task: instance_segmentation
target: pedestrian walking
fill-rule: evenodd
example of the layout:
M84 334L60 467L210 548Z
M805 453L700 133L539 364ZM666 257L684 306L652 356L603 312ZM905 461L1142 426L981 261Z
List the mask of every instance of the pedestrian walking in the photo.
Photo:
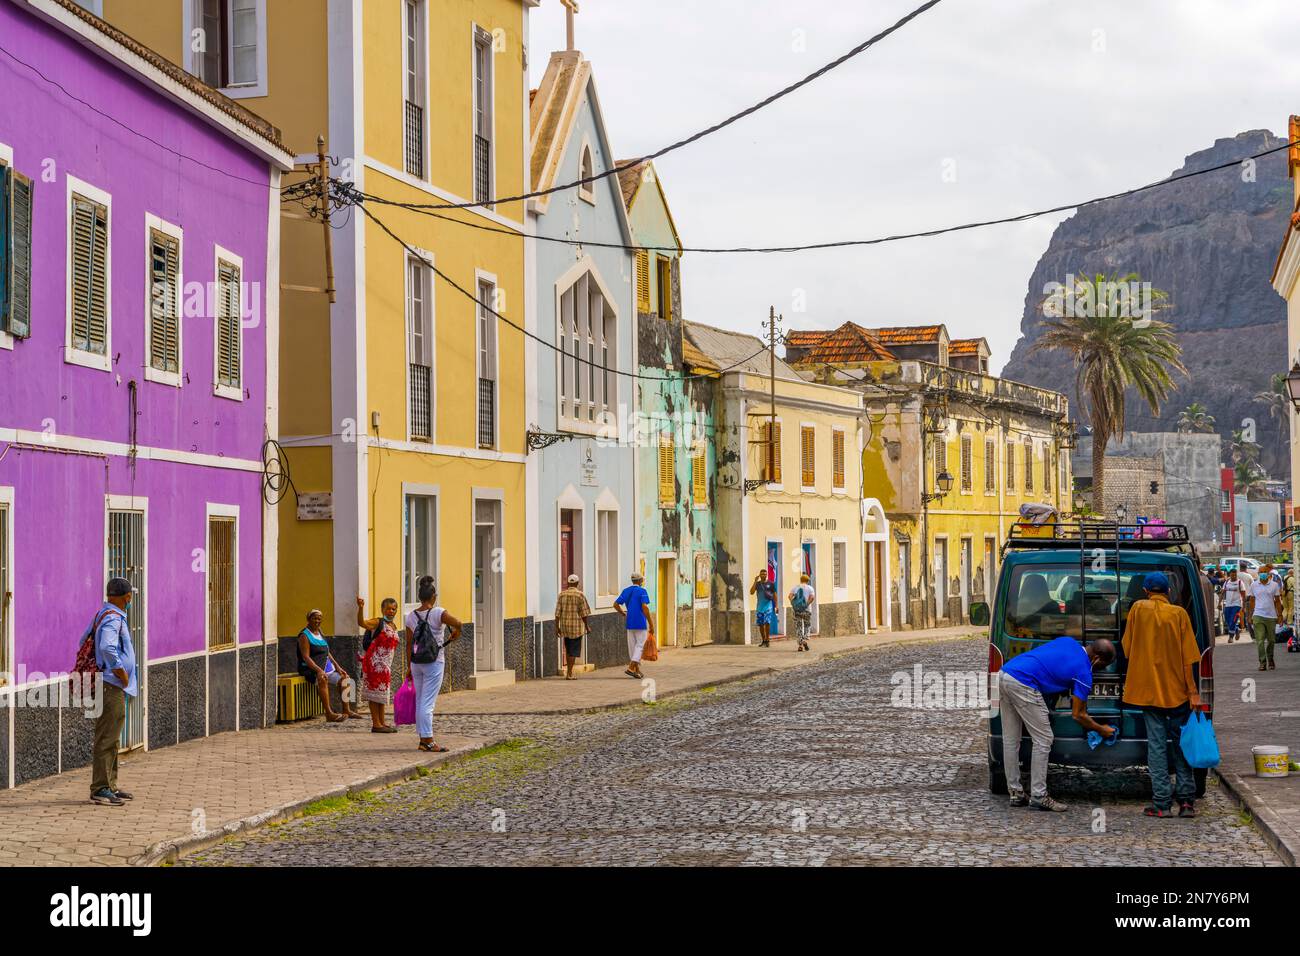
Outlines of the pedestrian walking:
M775 621L775 610L776 588L775 583L768 580L768 572L765 568L760 571L751 585L750 593L756 595L755 623L761 639L760 647L769 647L771 626Z
M1062 636L1014 656L1002 666L998 682L1003 751L1003 763L1011 806L1058 812L1068 809L1067 805L1050 796L1047 787L1048 758L1054 738L1046 697L1067 693L1071 694L1072 716L1085 730L1094 731L1109 739L1115 732L1114 727L1096 722L1087 712L1086 703L1093 686L1093 668L1109 665L1115 658L1115 646L1106 638L1098 638L1085 647L1075 637ZM1021 783L1019 757L1023 729L1031 737L1030 792L1027 797Z
M1259 578L1250 589L1247 599L1247 613L1251 621L1252 631L1257 650L1260 671L1275 669L1274 652L1277 622L1282 613L1282 590L1280 582L1271 564L1265 564L1260 569Z
M340 722L346 719L365 719L351 706L355 696L355 684L349 674L332 656L328 642L321 633L323 614L319 609L313 609L307 613L307 625L298 635L297 644L299 673L316 687L324 706L327 722ZM330 699L329 687L333 684L339 685L343 714L334 713Z
M614 605L616 609L625 619L629 656L629 664L624 674L640 680L643 676L640 666L641 657L647 640L655 635L655 631L648 593L643 586L644 578L639 572L631 575L631 584L621 592ZM661 601L666 597L661 595Z
M392 665L397 656L401 642L395 619L400 608L396 598L387 598L380 604L381 616L368 619L364 618L365 598L357 596L357 624L365 631L361 661L362 681L361 697L368 703L371 716L373 733L397 733L397 727L386 723L385 716L386 708L392 704Z
M1200 709L1201 702L1192 667L1201 659L1187 610L1169 602L1170 579L1161 571L1146 574L1142 582L1146 598L1133 604L1128 613L1121 645L1127 660L1123 704L1142 710L1147 736L1148 765L1154 802L1144 810L1145 815L1160 818L1172 816L1172 801L1177 798L1180 817L1194 817L1195 778L1180 746L1181 731L1193 709ZM1170 773L1176 778L1171 788Z
M413 680L416 700L416 728L420 738L418 747L421 751L441 753L449 749L434 743L432 724L435 704L444 676L446 656L445 647L461 636L462 623L437 604L437 591L432 576L423 576L417 583L417 596L421 605L409 612L405 620L407 669Z
M582 639L589 631L590 607L580 587L580 577L575 574L570 574L567 579L567 587L556 597L555 618L557 634L563 639L565 650L566 680L574 680L573 669L582 652Z
M797 651L810 651L809 643L812 623L812 607L816 599L815 592L810 583L810 575L802 574L798 585L792 589L788 597L793 614L796 634L798 642Z
M136 659L126 613L135 590L127 579L115 576L106 583L106 600L97 613L87 634L94 634L95 659L102 676L101 699L102 706L94 726L90 796L92 802L101 805L121 806L134 795L117 787L118 758L128 699L136 697L138 692Z
M1238 637L1243 609L1243 599L1245 592L1244 582L1240 579L1236 568L1232 568L1228 573L1227 579L1222 586L1222 597L1224 622L1228 637L1228 642L1235 642Z

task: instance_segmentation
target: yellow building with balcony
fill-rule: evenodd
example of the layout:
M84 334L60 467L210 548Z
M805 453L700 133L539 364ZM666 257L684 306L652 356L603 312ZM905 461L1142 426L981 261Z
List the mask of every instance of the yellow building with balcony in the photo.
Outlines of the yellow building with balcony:
M471 627L449 655L448 687L488 686L540 673L526 593L524 337L517 327L528 328L523 204L486 202L527 191L527 18L535 0L169 0L102 0L106 19L276 124L306 170L323 135L335 175L380 201L335 212L331 232L334 303L319 291L328 285L323 227L289 202L282 228L282 331L280 345L280 432L293 487L279 513L279 634L296 635L309 608L322 609L326 634L355 635L356 596L366 597L370 613L389 595L411 609L419 576L430 573L438 583L440 604ZM480 203L457 209L410 209Z
M787 360L798 370L825 382L850 386L862 392L869 429L862 451L863 536L869 629L910 629L965 621L972 601L985 600L996 585L1001 545L1024 504L1045 504L1064 512L1071 508L1068 403L1063 394L988 375L988 345L983 339L951 340L944 325L871 329L847 322L837 330L792 332L787 335Z

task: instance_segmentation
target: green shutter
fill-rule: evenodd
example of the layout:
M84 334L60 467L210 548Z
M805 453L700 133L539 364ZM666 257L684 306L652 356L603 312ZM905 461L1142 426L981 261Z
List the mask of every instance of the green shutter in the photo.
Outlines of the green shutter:
M150 248L150 352L150 363L153 368L176 373L179 369L178 339L179 327L178 303L179 245L177 239L152 229Z
M30 336L30 313L32 266L32 214L34 193L31 179L13 170L10 180L9 210L11 217L11 257L9 263L7 325L12 336L24 338Z
M75 348L98 354L106 354L107 308L107 211L105 207L74 194L72 205L72 344Z
M217 368L219 385L235 388L240 387L240 330L241 320L239 302L240 270L232 264L220 262L218 275L219 295L217 323Z
M7 165L0 164L0 331L8 331L10 324L10 290L12 263L11 249L13 241L13 226L10 212L11 170Z

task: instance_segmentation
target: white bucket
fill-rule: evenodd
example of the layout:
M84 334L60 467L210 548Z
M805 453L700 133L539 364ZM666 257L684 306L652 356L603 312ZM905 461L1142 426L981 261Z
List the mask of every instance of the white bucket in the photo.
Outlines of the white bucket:
M1271 746L1257 746L1252 748L1252 753L1255 765L1256 776L1275 778L1289 776L1289 752L1287 747Z

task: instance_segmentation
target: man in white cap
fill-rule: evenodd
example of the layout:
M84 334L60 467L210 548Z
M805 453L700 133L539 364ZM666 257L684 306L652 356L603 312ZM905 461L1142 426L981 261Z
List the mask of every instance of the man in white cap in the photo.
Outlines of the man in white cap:
M555 610L556 633L564 640L566 667L566 680L574 680L573 669L582 651L582 637L589 632L588 619L591 613L589 605L580 587L580 580L577 574L570 574L567 579L567 587L558 595Z
M641 656L648 638L654 636L654 622L650 606L648 593L643 585L644 577L639 573L633 573L631 577L631 585L623 590L616 600L614 605L617 611L625 617L626 632L629 652L629 664L625 672L627 676L638 679L643 677L640 667Z

